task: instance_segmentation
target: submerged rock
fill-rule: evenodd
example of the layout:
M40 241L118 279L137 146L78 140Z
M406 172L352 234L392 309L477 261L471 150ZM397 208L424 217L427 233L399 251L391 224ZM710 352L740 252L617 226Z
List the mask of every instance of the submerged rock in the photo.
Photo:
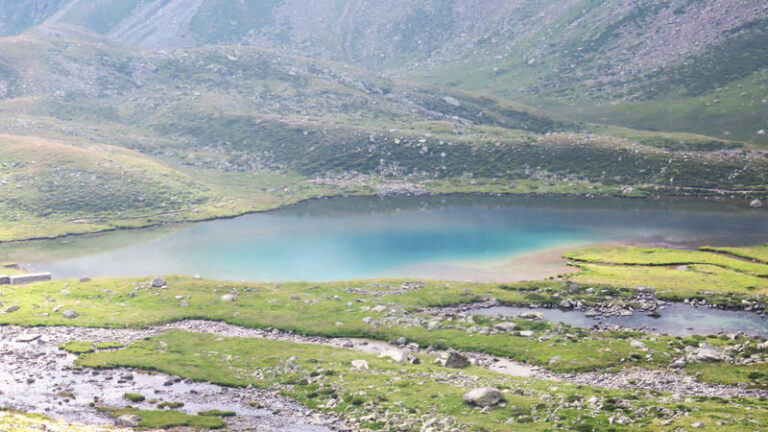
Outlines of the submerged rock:
M750 202L750 207L753 208L761 208L763 207L763 203L762 202L760 199L755 199Z

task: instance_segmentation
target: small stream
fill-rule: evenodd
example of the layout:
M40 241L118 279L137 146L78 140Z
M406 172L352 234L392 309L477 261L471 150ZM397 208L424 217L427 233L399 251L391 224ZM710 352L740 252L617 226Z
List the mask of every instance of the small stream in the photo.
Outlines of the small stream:
M234 411L238 415L227 419L227 431L270 432L333 432L337 420L311 411L273 391L247 388L231 388L208 383L177 379L162 373L147 373L125 369L96 370L92 369L77 370L71 367L76 357L59 349L59 345L72 340L117 341L127 344L158 334L160 330L38 328L9 327L0 327L0 400L0 406L27 412L43 414L66 421L92 425L112 425L115 421L90 405L118 408L129 406L145 410L158 410L155 402L180 402L184 405L176 410L191 414L209 410ZM145 401L136 403L125 400L124 393L137 393L146 397ZM35 335L36 339L27 342L21 340L28 335ZM257 402L267 409L254 406L250 402Z
M474 309L470 312L480 315L514 317L526 312L534 311L541 314L543 319L552 322L561 322L575 327L588 328L597 325L607 325L679 336L704 335L742 332L749 335L768 336L768 318L751 312L724 310L702 307L696 307L683 303L670 303L659 307L660 317L649 316L646 312L635 312L630 316L602 316L590 317L583 311L555 309L501 306Z

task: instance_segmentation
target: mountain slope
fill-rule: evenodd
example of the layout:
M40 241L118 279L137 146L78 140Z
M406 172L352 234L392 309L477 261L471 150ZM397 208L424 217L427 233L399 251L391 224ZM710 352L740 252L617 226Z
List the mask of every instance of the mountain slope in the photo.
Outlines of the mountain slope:
M277 54L252 47L220 46L169 51L140 51L79 27L58 25L37 27L21 35L0 39L0 133L48 144L31 147L10 144L4 158L9 167L40 159L36 173L9 171L15 186L6 190L7 198L1 201L3 240L224 216L273 207L311 197L345 194L456 192L659 194L712 195L723 191L740 196L765 196L768 179L768 160L764 153L744 150L741 143L695 135L660 134L577 122L493 97L403 82L335 63ZM104 145L134 162L121 162L120 176L103 151ZM95 178L93 184L64 180L82 171L80 179ZM77 165L77 159L91 161L85 166Z

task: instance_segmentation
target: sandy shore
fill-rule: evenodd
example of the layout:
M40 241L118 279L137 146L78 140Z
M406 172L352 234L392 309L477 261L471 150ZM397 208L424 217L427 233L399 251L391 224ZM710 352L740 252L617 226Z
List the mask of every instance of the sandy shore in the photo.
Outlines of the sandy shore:
M533 280L539 280L579 271L573 267L568 265L563 257L565 253L578 249L588 247L617 246L615 243L584 243L560 246L512 256L500 259L482 260L466 260L450 262L423 263L400 268L386 275L389 276L444 280L508 283Z

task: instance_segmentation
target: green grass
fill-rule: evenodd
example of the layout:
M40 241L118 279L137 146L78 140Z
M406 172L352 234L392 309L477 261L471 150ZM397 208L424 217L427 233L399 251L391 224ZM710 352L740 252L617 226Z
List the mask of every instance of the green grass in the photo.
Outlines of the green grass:
M237 414L233 411L210 410L206 411L202 411L198 413L198 415L203 416L228 417L233 417Z
M692 264L702 264L713 265L738 272L760 277L768 277L768 264L755 263L720 254L706 252L712 248L703 248L699 251L690 250L655 248L621 247L613 248L591 248L568 253L564 256L569 259L582 262L627 265L667 266L676 266ZM768 250L768 246L764 246L752 248L744 248L747 254L752 251Z
M219 418L194 415L190 415L177 411L164 411L138 410L131 408L116 409L108 408L101 408L101 410L116 418L122 415L131 414L136 415L141 418L140 427L148 429L164 429L178 427L188 427L196 429L220 429L225 427L226 423Z
M131 402L138 403L136 402L141 402L145 400L145 398L143 395L134 393L124 393L123 398Z
M419 422L425 421L424 413L437 418L453 417L458 424L474 430L505 431L510 429L504 422L511 418L527 418L526 423L515 424L516 430L544 430L555 426L568 429L583 421L597 429L608 428L608 419L620 405L626 403L633 408L627 411L637 425L629 429L658 428L661 421L656 411L660 408L682 409L691 415L673 421L673 427L688 425L700 419L716 428L709 420L723 414L743 413L743 406L735 412L715 399L690 402L663 403L655 396L641 392L602 390L568 384L507 377L475 367L448 372L425 357L419 365L398 365L378 357L340 348L257 339L222 338L210 335L173 331L147 341L138 342L123 350L85 355L78 360L79 365L87 367L136 367L229 386L278 387L285 394L312 408L332 412L347 418L357 418L369 414L375 414L372 420L362 422L365 427L374 428L377 421L385 415L396 413ZM484 414L467 406L461 396L473 387L493 385L506 391L507 404ZM717 429L739 431L768 425L765 401L744 399L740 403L751 408L750 418L757 422L737 421ZM594 396L605 401L603 410L596 411L579 404L572 405L552 417L561 400L582 401ZM356 371L349 365L353 359L365 359L371 367L368 371Z
M6 300L20 303L21 309L11 314L0 314L0 324L28 325L69 325L93 327L144 327L186 319L202 319L222 321L249 328L276 329L326 337L362 337L388 341L402 336L424 347L430 346L491 353L562 372L616 369L629 364L651 368L667 367L676 353L665 343L675 338L661 337L655 342L647 342L656 351L650 360L643 356L632 360L638 353L629 343L633 333L615 333L591 334L581 329L565 327L549 323L515 320L522 330L534 330L536 337L531 338L510 334L486 335L468 331L472 326L493 327L493 320L479 318L475 324L451 320L443 322L441 329L430 331L425 327L430 316L419 313L418 308L471 303L491 296L506 304L556 304L565 296L591 305L610 295L614 302L620 302L633 294L631 287L626 289L606 287L591 292L584 286L558 282L540 282L506 285L451 282L428 282L422 289L381 299L373 295L349 293L350 288L384 292L398 288L403 281L391 280L326 283L233 284L167 276L168 290L135 290L135 286L148 283L138 279L98 279L85 283L69 284L70 295L60 295L67 281L53 281L22 287L5 287ZM400 315L421 320L416 324L390 325L370 324L363 321L368 317L377 320L385 318L387 314L363 310L380 304L405 310ZM75 310L81 315L69 321L57 313L46 313L58 304ZM223 302L220 297L234 289L239 292L237 302ZM175 297L180 295L188 299L189 307L178 307ZM550 359L559 355L563 360L550 364ZM611 283L621 285L622 279L611 279ZM46 299L56 297L56 304ZM537 337L543 337L547 342L540 342Z
M90 353L96 351L93 343L85 341L70 341L60 346L59 348L73 354L77 354Z
M723 367L719 364L690 364L685 367L688 373L697 375L698 379L703 382L724 384L731 385L742 385L746 384L753 387L768 388L768 364L764 363L759 364Z
M723 253L764 263L768 263L768 243L750 247L720 247L704 246L700 248L702 250Z
M115 349L124 347L124 344L117 342L102 342L104 343L100 343L96 344L96 349L101 350Z
M686 298L709 298L712 294L719 295L731 294L754 297L768 293L768 280L716 266L704 264L689 265L686 270L680 270L673 268L654 266L630 266L576 263L576 267L583 271L569 276L570 280L581 283L600 284L623 287L651 287L657 289L657 295L663 299L680 301Z

